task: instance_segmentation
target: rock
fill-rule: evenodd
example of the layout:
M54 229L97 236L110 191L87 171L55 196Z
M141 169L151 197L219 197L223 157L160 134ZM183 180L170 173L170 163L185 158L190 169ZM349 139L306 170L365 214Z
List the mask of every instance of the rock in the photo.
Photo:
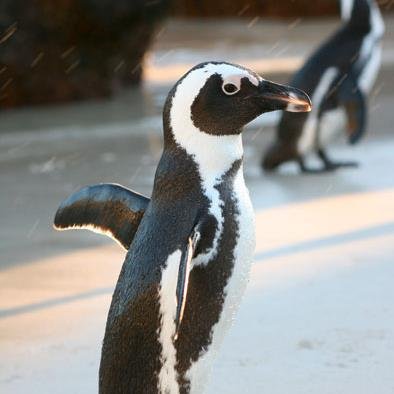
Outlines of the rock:
M54 103L91 98L105 97L122 87L137 84L141 81L143 57L151 42L157 25L169 9L170 0L57 0L35 0L26 2L22 0L1 0L0 5L0 108L32 104L41 104Z
M309 0L289 0L285 1L271 0L217 0L213 2L209 0L174 0L174 11L175 15L183 16L204 17L235 17L239 16L246 17L300 17L324 15L338 15L339 11L337 1L333 0L317 0L312 2Z

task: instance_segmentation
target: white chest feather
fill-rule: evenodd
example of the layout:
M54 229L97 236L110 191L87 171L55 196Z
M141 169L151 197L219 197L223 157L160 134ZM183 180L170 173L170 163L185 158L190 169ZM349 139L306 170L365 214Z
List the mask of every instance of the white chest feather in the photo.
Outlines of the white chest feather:
M312 100L314 108L308 115L308 117L304 125L300 139L298 140L297 151L302 155L306 154L316 147L317 141L317 131L319 124L319 117L318 119L319 108L321 105L325 96L329 90L329 88L338 74L338 70L333 67L329 67L324 73L312 96Z
M238 224L238 235L234 252L234 264L233 271L225 290L225 299L222 312L219 320L212 329L212 343L206 352L192 366L187 375L191 383L191 394L196 394L201 392L209 374L213 360L219 349L225 334L231 325L247 285L251 265L255 248L255 235L254 214L248 191L245 185L241 167L234 181L234 196L237 201L237 205L239 214L235 218Z
M158 392L164 394L179 394L179 385L177 381L177 375L175 367L176 363L176 350L173 342L173 338L175 334L175 320L177 304L176 297L176 292L179 264L182 254L181 250L177 250L168 257L166 266L162 273L162 277L159 296L160 298L161 328L159 332L159 339L162 346L162 351L161 355L162 367L159 373L158 380Z
M225 333L231 325L244 293L248 280L255 247L255 237L254 214L248 191L245 185L241 166L234 180L232 197L236 203L238 213L234 218L238 225L238 229L235 246L233 253L234 257L233 271L225 288L225 300L219 320L212 328L212 341L209 347L191 367L187 375L190 382L192 394L196 394L201 392L208 378L212 362L219 349ZM179 385L177 381L176 364L176 352L172 338L175 332L174 320L176 311L176 284L181 251L178 250L168 257L166 267L163 272L160 294L160 310L162 317L162 324L160 334L160 341L162 345L162 367L159 374L158 387L160 393L179 394ZM217 188L204 191L211 202L210 212L214 215L219 223L215 237L214 245L216 245L222 234L224 223L224 202L220 200L219 192L216 196ZM192 265L200 263L214 264L215 260L206 263L206 258L215 258L216 248L214 248L204 255L204 259L199 258L192 260Z

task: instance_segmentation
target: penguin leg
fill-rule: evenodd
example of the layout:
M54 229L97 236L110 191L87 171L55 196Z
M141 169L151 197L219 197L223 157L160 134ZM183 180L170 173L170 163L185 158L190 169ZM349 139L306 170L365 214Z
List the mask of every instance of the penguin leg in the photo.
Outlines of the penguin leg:
M317 155L322 162L324 166L317 168L307 166L303 157L298 157L297 162L302 173L307 174L320 174L334 171L342 167L358 167L358 163L354 161L334 161L330 159L326 152L323 148L318 148L316 152Z

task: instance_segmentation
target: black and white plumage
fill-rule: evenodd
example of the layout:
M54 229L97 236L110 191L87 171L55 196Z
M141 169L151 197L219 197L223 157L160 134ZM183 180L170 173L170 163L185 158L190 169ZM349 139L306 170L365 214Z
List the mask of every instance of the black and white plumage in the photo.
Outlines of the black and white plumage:
M313 111L308 114L283 114L278 125L275 140L264 155L262 165L265 170L273 170L286 161L297 161L304 172L317 172L334 170L339 167L357 165L351 162L333 162L326 153L325 147L335 134L346 129L349 142L353 144L360 140L366 129L367 123L367 96L375 81L381 63L381 40L384 30L384 24L379 10L374 0L341 0L343 24L331 37L314 52L293 78L290 84L307 92L310 96L314 105ZM314 170L307 167L304 160L309 153L317 153L323 164L323 168Z
M241 133L243 126L262 113L279 109L294 111L309 111L311 106L308 96L299 90L266 81L253 72L238 66L226 63L209 62L196 66L181 78L170 92L166 101L163 114L164 150L156 171L152 196L149 200L117 186L100 185L77 193L62 204L56 217L56 227L74 227L72 220L80 227L88 226L90 220L97 231L103 221L98 216L110 206L104 200L109 199L109 204L121 201L124 218L118 218L121 228L132 217L131 229L119 231L116 223L104 220L104 232L109 232L116 238L122 236L121 243L129 248L113 297L107 321L100 368L99 387L100 394L151 393L195 393L202 390L211 359L218 347L224 332L231 322L246 284L254 250L254 215L242 171L243 151ZM135 235L131 239L123 236L124 232Z

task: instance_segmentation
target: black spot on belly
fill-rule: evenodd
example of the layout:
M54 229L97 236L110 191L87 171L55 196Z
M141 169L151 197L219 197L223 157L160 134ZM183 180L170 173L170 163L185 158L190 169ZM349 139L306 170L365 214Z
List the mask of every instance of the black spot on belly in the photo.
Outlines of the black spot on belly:
M224 218L222 234L219 240L217 254L207 265L194 267L190 275L187 300L184 315L177 340L175 344L177 352L177 367L182 394L190 392L190 383L185 375L193 362L197 361L202 354L208 349L212 340L212 327L219 321L225 298L224 290L232 273L234 265L234 251L238 235L239 226L236 217L239 213L236 199L233 190L234 179L241 165L241 160L235 162L231 168L223 177L221 182L217 187L222 202L223 200L222 213Z

